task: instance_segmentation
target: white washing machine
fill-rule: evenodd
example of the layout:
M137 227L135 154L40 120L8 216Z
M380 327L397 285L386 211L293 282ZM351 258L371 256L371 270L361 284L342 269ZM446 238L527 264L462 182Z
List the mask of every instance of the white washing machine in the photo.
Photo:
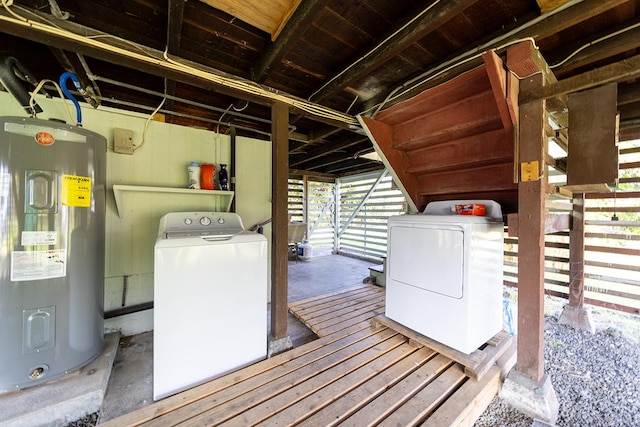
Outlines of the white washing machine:
M478 200L456 200L430 203L422 214L393 216L388 221L388 248L386 278L386 316L426 336L467 354L473 352L502 329L503 239L503 223L500 205L494 201ZM455 205L484 204L486 208L485 216L459 215L455 213Z
M167 213L161 219L155 247L154 268L154 318L153 395L155 401L266 358L267 350L267 241L263 235L244 230L241 219L236 213L204 212Z

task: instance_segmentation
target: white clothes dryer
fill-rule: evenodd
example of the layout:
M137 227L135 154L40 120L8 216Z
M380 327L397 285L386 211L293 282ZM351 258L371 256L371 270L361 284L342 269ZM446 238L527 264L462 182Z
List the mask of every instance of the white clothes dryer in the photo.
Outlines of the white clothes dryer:
M386 316L432 339L467 354L473 352L502 329L503 239L503 221L500 205L494 201L478 200L456 200L430 203L422 214L393 216L388 220L388 247L386 277ZM459 215L455 213L455 205L483 204L486 208L485 216Z
M234 213L206 212L181 212L165 214L161 219L155 247L154 268L154 318L153 397L155 401L266 358L267 350L267 302L268 298L267 243L265 236L244 230L240 217Z

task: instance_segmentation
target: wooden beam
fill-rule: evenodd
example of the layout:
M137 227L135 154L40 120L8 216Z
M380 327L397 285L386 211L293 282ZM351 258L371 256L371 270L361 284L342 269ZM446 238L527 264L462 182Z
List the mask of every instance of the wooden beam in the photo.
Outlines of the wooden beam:
M354 155L349 153L341 152L335 152L325 156L319 157L313 160L303 162L300 166L300 168L310 171L332 165L351 160L354 160ZM365 144L370 147L367 141ZM367 148L363 146L360 149Z
M167 34L167 42L166 46L168 54L175 56L179 56L180 54L182 30L184 15L184 8L186 0L168 0ZM175 96L176 90L176 82L177 81L165 78L165 95L169 96L165 102L165 108L170 111L173 110L174 101L171 97Z
M544 218L544 234L551 234L570 230L571 222L571 218L569 214L557 214L545 213ZM511 237L518 237L519 233L519 214L515 213L507 215L508 221L508 235Z
M330 136L341 131L342 129L330 126L324 126L312 130L309 134L309 142L316 142L321 141Z
M477 41L459 50L468 52L468 56L491 49L495 49L504 44L527 38L532 38L539 40L549 37L555 37L558 33L571 27L579 24L628 2L628 0L585 0L568 8L553 14L532 25L527 26L528 22L524 21L520 29L505 28L491 35L488 40L499 40L492 43L487 42L479 46ZM431 75L441 72L437 78L433 78L423 82L414 84L410 89L404 91L402 95L393 98L390 102L394 104L415 96L429 88L434 87L482 64L482 59L478 58L470 61L459 61L460 65L454 66L446 71L442 71L451 65L451 61L445 61L432 65ZM387 98L388 93L383 93L367 101L367 108L372 108ZM505 33L510 35L504 37Z
M640 139L640 123L627 127L621 129L620 131L619 138L620 141L628 141L636 139Z
M373 144L381 158L386 168L390 170L395 182L400 188L410 207L410 212L417 212L418 208L422 206L422 201L418 189L418 183L416 177L407 173L404 167L406 163L404 156L407 155L399 150L393 148L393 127L383 122L361 116L357 116L369 136Z
M75 23L60 20L33 10L33 18L28 22L18 20L0 7L0 31L25 39L79 53L156 76L171 79L179 82L268 106L277 101L286 103L291 108L312 120L348 130L354 130L357 126L356 119L352 116L261 85L182 58L173 58L173 62L164 60L164 52L149 47L128 42L124 42L112 36Z
M413 43L436 30L441 26L477 2L479 0L447 0L429 8L418 20L412 20L416 17L415 13L410 13L405 20L375 41L374 45L367 48L365 53L358 55L359 59L348 66L341 72L327 79L327 83L308 98L317 102L324 100L347 87L350 83L359 78L366 72L381 65Z
M272 216L271 257L271 338L275 340L287 337L287 316L288 308L287 304L288 286L288 175L289 171L288 164L288 107L284 103L277 102L272 107Z
M294 43L298 41L303 32L307 30L311 22L317 15L327 4L330 0L305 0L299 4L295 11L278 37L276 42L270 44L263 54L258 60L253 72L253 79L257 82L264 82L272 69L281 62L284 57L289 51Z
M324 182L328 180L332 181L339 177L334 174L330 174L311 171L299 169L290 169L289 172L290 175L301 175L304 177L308 177L312 179L315 178L320 178Z
M570 232L570 237L569 296L569 305L576 307L584 307L584 277L585 245L585 232L584 228L585 222L585 207L584 194L575 194L573 199L572 222L572 226Z
M498 108L505 132L512 141L515 124L517 123L517 116L518 112L517 97L518 91L517 80L507 71L503 62L493 50L483 53L483 58L496 103Z
M547 99L604 85L609 83L613 83L633 80L640 77L640 54L630 58L589 71L576 76L561 80L556 83L545 86L538 91L530 90L521 91L519 98L519 104L521 105L540 100Z
M637 122L640 118L640 102L635 103L623 105L624 106L620 106L620 120L621 124L625 124L630 122L633 123Z
M553 56L545 58L559 78L569 72L590 64L632 51L640 46L640 28L635 28L624 32L613 37L602 40L595 44L590 45L593 41L598 40L620 29L618 28L607 28L606 32L601 33L589 36L589 39L581 39L569 45L563 46L562 51L554 51ZM581 50L561 65L556 66L553 64L559 64L579 49L590 44L589 48ZM627 21L625 27L631 25ZM637 17L634 24L638 23Z
M370 172L377 171L384 168L384 165L378 162L373 161L369 161L364 164L353 161L349 164L338 167L332 168L331 172L342 177L355 175L359 175Z
M636 82L631 84L620 84L618 88L618 100L617 102L619 106L637 103L640 102L640 82Z
M328 155L337 151L342 151L350 147L369 140L366 136L356 136L344 141L322 144L310 146L303 159L299 160L295 160L291 162L290 167L296 167L302 165L306 162ZM297 148L295 152L305 152L304 148Z
M518 322L517 362L516 370L525 376L541 383L545 379L544 368L544 228L545 203L547 179L544 173L536 180L526 181L520 180L518 187ZM520 106L519 129L519 164L533 162L543 165L547 138L545 133L546 109L544 99ZM533 92L544 89L545 79L543 73L537 73L523 79L520 83L521 90ZM533 62L539 62L538 51L531 52ZM508 54L508 65L511 70L511 62Z
M54 47L49 47L49 49L57 60L65 70L74 74L77 76L82 86L92 97L96 104L94 108L98 107L101 101L95 96L100 94L99 89L95 83L91 81L82 65L79 57L74 54L70 56L62 49Z
M540 8L542 13L546 13L559 7L569 2L571 0L536 0L536 1Z

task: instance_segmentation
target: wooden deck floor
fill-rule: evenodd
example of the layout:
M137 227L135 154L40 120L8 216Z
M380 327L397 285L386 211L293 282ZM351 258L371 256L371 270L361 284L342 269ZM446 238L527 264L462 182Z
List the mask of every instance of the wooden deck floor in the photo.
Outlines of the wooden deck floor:
M167 426L172 425L202 426L207 425L301 425L305 426L424 425L432 426L471 425L496 394L501 382L499 367L492 363L477 380L470 376L467 367L448 356L409 337L376 320L384 311L384 289L368 285L290 304L290 311L314 331L320 338L307 344L163 400L109 422L104 426L143 425Z

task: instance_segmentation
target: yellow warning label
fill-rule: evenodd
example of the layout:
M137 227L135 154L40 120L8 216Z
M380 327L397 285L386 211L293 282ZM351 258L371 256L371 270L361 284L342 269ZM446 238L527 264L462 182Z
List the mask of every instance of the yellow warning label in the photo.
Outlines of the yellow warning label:
M530 162L521 162L521 181L525 182L530 181L537 181L540 179L538 161L534 161Z
M62 188L61 201L63 205L74 207L90 207L91 203L91 178L89 177L70 175L62 175Z

